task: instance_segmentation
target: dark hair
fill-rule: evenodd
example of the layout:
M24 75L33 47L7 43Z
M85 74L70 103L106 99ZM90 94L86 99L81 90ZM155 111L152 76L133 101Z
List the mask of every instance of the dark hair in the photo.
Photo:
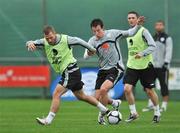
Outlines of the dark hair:
M43 33L46 35L47 35L51 32L55 33L55 31L54 27L49 25L45 25L43 29Z
M155 22L158 23L162 23L164 26L165 24L163 20L159 20Z
M92 27L90 28L94 27L98 27L96 26L100 25L102 29L104 25L102 20L98 18L97 19L93 19L91 22L90 26Z
M135 14L137 17L138 19L139 15L136 11L131 11L127 13L130 14Z

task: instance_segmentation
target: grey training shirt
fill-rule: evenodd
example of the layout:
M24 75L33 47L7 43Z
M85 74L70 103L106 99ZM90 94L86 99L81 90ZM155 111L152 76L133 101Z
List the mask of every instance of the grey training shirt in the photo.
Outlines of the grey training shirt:
M104 31L104 35L103 37L99 39L95 36L91 37L88 43L94 47L95 49L96 47L96 52L99 58L99 66L101 70L107 70L113 67L116 67L118 63L118 65L123 69L124 69L124 66L121 54L119 43L119 39L123 38L124 37L132 36L137 32L140 27L141 26L135 26L134 28L127 30L115 30L117 29L106 30ZM86 50L85 52L87 52Z

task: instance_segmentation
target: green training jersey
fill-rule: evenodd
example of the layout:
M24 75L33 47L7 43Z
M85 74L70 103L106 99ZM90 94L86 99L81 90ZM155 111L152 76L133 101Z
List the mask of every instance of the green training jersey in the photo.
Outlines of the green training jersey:
M62 34L57 36L61 36L61 38L58 44L54 45L50 45L46 40L44 37L45 45L45 50L48 60L53 68L56 72L62 74L65 69L66 69L69 64L77 62L76 61L76 60L73 56L72 49L69 47L67 39L67 35L64 35Z
M138 69L136 70L142 69L146 69L148 66L149 62L152 62L153 61L152 54L147 55L142 57L139 59L135 59L135 54L136 54L143 51L148 48L148 46L147 42L145 42L142 36L143 35L143 31L145 28L143 27L142 26L134 36L130 37L127 38L128 48L128 56L127 67L133 69Z

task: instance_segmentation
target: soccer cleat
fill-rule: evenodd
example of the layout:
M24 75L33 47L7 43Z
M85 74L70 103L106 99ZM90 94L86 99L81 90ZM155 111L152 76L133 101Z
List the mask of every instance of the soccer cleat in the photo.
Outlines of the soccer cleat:
M160 121L160 116L154 115L152 122L155 123L159 123Z
M99 111L98 119L98 123L101 125L106 125L106 124L105 117L104 119L105 114L103 114L100 112Z
M48 125L51 124L46 121L46 118L38 118L37 116L36 120L39 124L44 125Z
M137 119L139 116L136 112L136 114L131 114L131 112L129 118L124 121L128 123L133 121Z
M114 110L118 111L121 103L122 103L121 100L114 100L119 104L117 106L113 106Z
M146 112L151 111L155 108L152 106L148 106L144 108L143 107L142 112Z

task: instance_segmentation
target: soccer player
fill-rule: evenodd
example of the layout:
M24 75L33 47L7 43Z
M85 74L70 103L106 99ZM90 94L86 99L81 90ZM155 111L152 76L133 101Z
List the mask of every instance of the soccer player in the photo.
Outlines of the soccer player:
M51 106L48 116L44 118L36 118L37 122L43 125L50 125L55 116L59 108L60 102L60 98L69 88L78 99L89 103L95 106L97 106L103 115L104 115L110 111L102 104L93 97L91 96L86 95L82 90L83 84L84 84L81 80L81 75L79 67L77 66L77 62L73 55L71 46L78 44L86 48L93 53L96 52L96 49L89 45L83 40L79 38L66 35L62 34L57 34L55 30L52 26L45 26L43 30L44 36L44 38L38 40L32 41L28 41L26 44L28 48L28 50L34 51L35 50L37 46L43 46L47 56L49 62L54 69L57 73L62 75L62 78L57 85L53 94Z
M167 105L169 97L168 81L169 73L169 65L171 61L172 56L173 44L172 39L165 31L165 25L163 21L161 20L160 20L155 23L155 30L156 32L154 36L154 39L156 43L157 47L155 51L154 51L152 55L153 55L153 62L155 70L156 76L156 78L160 81L160 85L162 98L163 99L160 111L166 111L167 109ZM153 109L153 104L151 100L149 99L147 107L143 109L143 112L148 111Z
M130 36L134 35L138 30L141 27L138 25L133 28L134 29L124 30L126 31L113 29L109 30L104 30L104 25L102 20L100 19L93 19L90 25L94 36L90 38L89 42L88 43L95 48L96 48L97 52L96 52L99 58L99 65L100 69L96 80L95 91L95 96L97 100L98 100L106 106L107 104L111 104L117 111L121 102L120 100L114 100L109 98L107 92L122 78L124 71L124 67L121 55L119 44L119 39ZM105 121L101 112L99 112L98 119L99 124L101 124L106 125ZM88 50L85 50L84 57L85 58L87 58L95 54ZM139 24L143 22L144 21L144 17L140 17L139 20Z
M136 110L135 103L135 99L133 93L133 89L139 79L141 83L145 90L146 90L147 94L152 101L154 105L154 113L153 122L156 123L160 121L160 114L158 101L158 97L156 93L153 89L155 85L154 80L155 82L155 73L154 68L152 64L153 59L151 53L155 50L156 46L156 45L151 35L148 30L144 27L141 27L135 35L127 38L128 48L128 56L127 67L123 82L124 84L124 88L125 96L128 102L130 111L130 115L129 118L124 121L129 122L130 122L138 118L138 114ZM129 11L127 18L130 26L133 27L137 24L138 20L137 22L139 16L137 12L131 11L130 13Z

